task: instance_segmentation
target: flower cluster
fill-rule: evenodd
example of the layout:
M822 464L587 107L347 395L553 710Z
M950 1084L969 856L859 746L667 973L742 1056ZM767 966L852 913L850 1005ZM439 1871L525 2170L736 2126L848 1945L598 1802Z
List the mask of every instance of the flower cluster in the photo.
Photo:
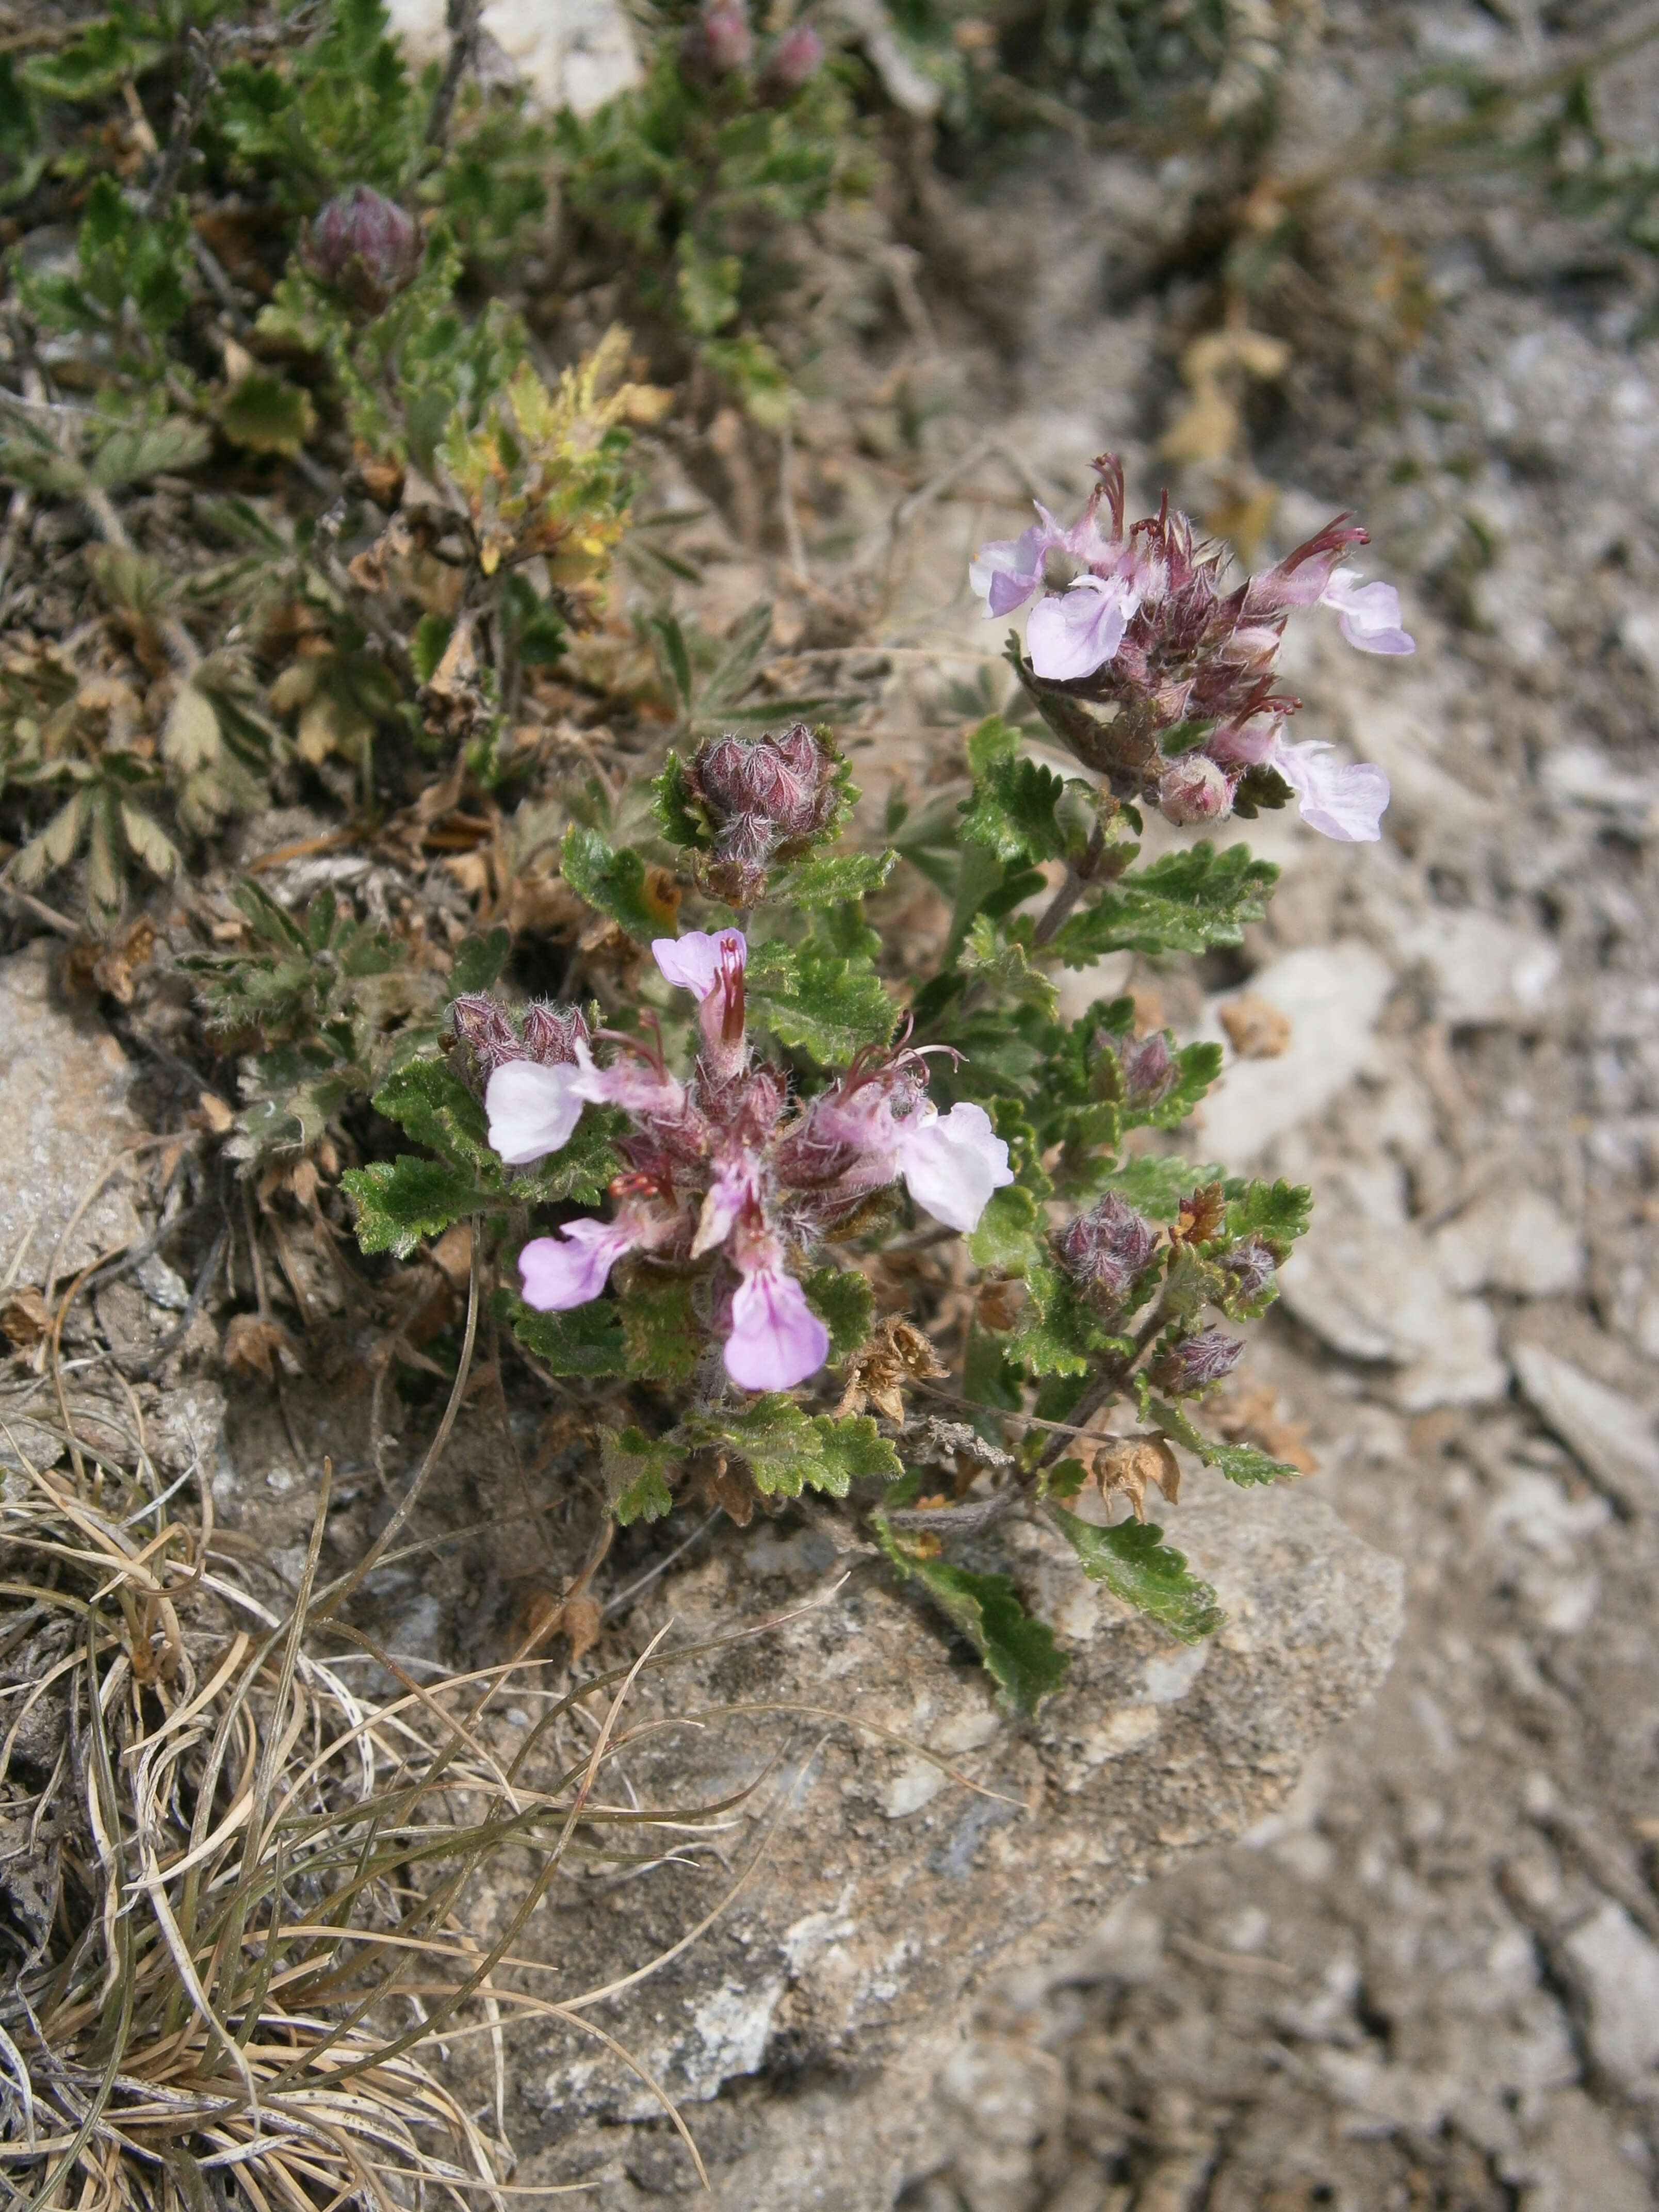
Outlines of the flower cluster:
M750 71L755 58L755 36L743 0L705 0L681 37L678 58L683 75L708 85ZM823 41L811 24L798 24L772 43L756 76L756 89L763 100L777 101L789 98L816 73L823 59Z
M1073 698L1111 706L1110 721L1073 714L1064 722L1068 739L1090 766L1109 775L1117 796L1149 799L1177 824L1214 823L1230 814L1244 786L1246 801L1293 793L1309 825L1345 842L1375 841L1390 793L1383 772L1369 763L1341 765L1322 743L1289 744L1285 726L1300 702L1274 691L1275 665L1288 614L1318 604L1333 609L1346 641L1361 651L1390 656L1413 652L1393 586L1363 580L1344 557L1368 535L1342 516L1272 568L1228 591L1223 588L1224 550L1195 538L1191 520L1167 506L1125 529L1122 465L1105 455L1093 464L1100 480L1080 519L1067 529L1039 505L1039 520L1017 539L986 544L973 561L970 580L994 618L1030 607L1025 635L1030 670L1039 686L1063 685Z
M798 722L780 736L724 734L701 745L686 770L685 799L704 814L714 837L714 854L703 869L703 879L714 895L739 908L751 905L765 889L771 865L804 854L834 823L839 805L838 757L828 738Z
M981 1106L959 1102L943 1115L927 1097L927 1060L915 1049L873 1054L804 1105L792 1100L784 1072L756 1058L745 1034L746 938L732 929L656 940L652 950L664 977L697 999L700 1045L691 1078L684 1083L668 1071L659 1043L604 1033L596 1040L577 1011L531 1007L517 1030L501 1006L475 996L457 1001L451 1018L483 1080L490 1146L508 1166L526 1166L562 1149L589 1103L619 1109L629 1125L617 1144L627 1166L612 1183L613 1219L578 1219L526 1245L519 1257L526 1302L543 1311L568 1310L599 1297L616 1266L630 1255L707 1276L707 1322L730 1381L748 1390L784 1390L808 1378L827 1358L830 1336L793 1270L817 1243L848 1228L872 1198L902 1179L915 1202L958 1232L974 1229L994 1190L1012 1181L1006 1149ZM602 1038L618 1048L607 1066L592 1048Z

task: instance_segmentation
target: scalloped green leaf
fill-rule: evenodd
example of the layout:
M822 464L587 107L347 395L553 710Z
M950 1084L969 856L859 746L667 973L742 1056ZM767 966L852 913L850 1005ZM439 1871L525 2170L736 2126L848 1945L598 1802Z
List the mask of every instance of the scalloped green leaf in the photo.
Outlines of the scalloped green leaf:
M1107 1528L1082 1520L1055 1503L1048 1508L1051 1518L1070 1542L1089 1578L1102 1583L1115 1596L1160 1623L1183 1643L1196 1643L1215 1632L1227 1618L1217 1602L1214 1589L1189 1572L1185 1555L1163 1543L1161 1528L1129 1520Z

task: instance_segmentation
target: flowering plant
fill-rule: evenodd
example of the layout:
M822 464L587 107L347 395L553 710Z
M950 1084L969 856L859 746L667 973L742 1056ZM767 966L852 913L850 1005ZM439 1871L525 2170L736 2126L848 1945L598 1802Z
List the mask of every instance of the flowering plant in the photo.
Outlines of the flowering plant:
M1310 826L1347 840L1376 836L1386 781L1283 737L1297 702L1276 691L1272 669L1289 613L1324 603L1362 650L1409 652L1395 593L1341 565L1364 532L1339 520L1267 573L1224 591L1222 556L1169 509L1123 531L1121 471L1109 459L1082 521L984 549L973 572L994 615L1031 606L1018 674L1045 722L1093 774L1068 777L1032 756L1015 724L993 715L967 738L969 788L915 817L891 802L884 847L845 843L857 799L829 729L710 735L687 759L671 752L653 786L654 836L628 847L573 826L562 848L565 881L655 963L611 1006L532 1003L466 990L449 1007L448 1057L401 1066L375 1103L432 1151L349 1173L364 1249L404 1252L465 1216L489 1234L507 1279L497 1310L529 1356L580 1394L605 1385L592 1412L611 1508L620 1522L660 1516L695 1489L740 1520L810 1489L848 1502L895 1571L919 1583L975 1645L1006 1696L1029 1708L1060 1679L1064 1660L994 1559L995 1526L1012 1514L1041 1516L1071 1544L1084 1572L1188 1640L1218 1625L1213 1594L1143 1518L1147 1480L1175 1501L1182 1450L1237 1484L1279 1481L1296 1471L1250 1443L1212 1438L1191 1415L1243 1352L1232 1326L1261 1315L1310 1212L1307 1191L1200 1167L1131 1133L1176 1131L1220 1073L1220 1048L1137 1030L1133 998L1102 998L1066 1021L1051 974L1120 950L1188 954L1234 942L1264 910L1277 872L1243 848L1200 841L1139 866L1140 800L1180 827L1297 800ZM921 880L942 895L941 924L926 972L901 973L875 919ZM1073 1510L1087 1484L1130 1497L1133 1519ZM707 908L708 926L675 930L688 896ZM1115 1407L1133 1431L1103 1433Z

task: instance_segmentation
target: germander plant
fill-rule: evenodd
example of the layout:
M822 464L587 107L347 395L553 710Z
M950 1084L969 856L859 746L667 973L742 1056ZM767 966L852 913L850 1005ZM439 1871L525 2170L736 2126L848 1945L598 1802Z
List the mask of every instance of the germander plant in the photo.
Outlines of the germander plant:
M365 1250L400 1253L469 1218L483 1267L499 1268L498 1311L532 1362L580 1394L588 1389L611 1510L622 1522L665 1515L692 1490L738 1517L811 1490L844 1502L900 1575L916 1580L975 1645L1007 1697L1029 1708L1060 1680L1064 1661L994 1563L997 1524L1016 1515L1042 1516L1073 1546L1083 1571L1188 1641L1218 1625L1213 1593L1141 1517L1147 1480L1174 1499L1182 1450L1237 1484L1278 1482L1296 1471L1251 1443L1216 1439L1194 1416L1245 1348L1231 1329L1264 1313L1310 1206L1305 1188L1226 1176L1131 1133L1177 1130L1220 1073L1219 1048L1135 1030L1133 1000L1112 996L1062 1019L1052 974L1124 949L1165 956L1234 943L1272 895L1273 866L1204 839L1139 866L1145 804L1183 829L1296 801L1310 826L1345 841L1375 839L1389 790L1381 772L1285 737L1297 702L1276 689L1273 665L1289 615L1322 604L1359 650L1409 653L1395 592L1345 565L1365 533L1340 517L1274 567L1228 587L1224 555L1164 505L1125 529L1121 469L1109 457L1083 518L982 550L974 576L994 617L1030 608L1009 655L1042 720L1089 773L1060 774L1014 723L992 716L967 738L970 789L914 821L893 805L882 848L849 836L857 797L829 728L713 736L653 780L653 837L623 848L576 826L563 847L566 881L650 952L656 971L609 1008L464 994L449 1006L447 1052L401 1066L375 1103L427 1149L348 1174ZM927 876L949 904L927 973L902 973L881 920L900 866ZM1137 1517L1114 1523L1073 1510L1088 1482L1129 1494ZM894 1267L959 1245L961 1265Z

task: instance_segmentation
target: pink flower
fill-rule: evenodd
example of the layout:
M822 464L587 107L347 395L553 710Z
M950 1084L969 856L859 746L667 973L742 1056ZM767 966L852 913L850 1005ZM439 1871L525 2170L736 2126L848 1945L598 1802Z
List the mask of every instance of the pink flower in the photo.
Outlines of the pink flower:
M519 1261L526 1303L540 1311L566 1310L596 1299L604 1290L615 1261L641 1241L638 1227L621 1221L609 1224L592 1219L577 1219L565 1225L557 1235L534 1239L523 1247Z
M1090 676L1115 656L1127 624L1140 604L1141 589L1133 573L1106 578L1091 573L1077 578L1064 592L1044 597L1032 611L1027 625L1027 647L1035 675L1050 680L1070 680Z
M695 1260L723 1243L745 1208L758 1212L760 1177L757 1164L747 1156L721 1166L703 1200L690 1257Z
M739 973L746 964L746 940L742 932L733 929L716 933L689 932L676 939L653 939L651 949L661 973L672 985L692 991L700 1003L707 999L734 963Z
M1330 745L1314 741L1292 745L1280 742L1271 763L1297 793L1301 817L1318 832L1340 842L1376 842L1381 837L1380 821L1391 796L1388 778L1381 769L1365 763L1342 764L1332 758Z
M1067 534L1044 507L1036 505L1041 521L1030 526L1018 539L988 543L973 558L969 569L970 586L976 595L987 600L987 618L1000 618L1014 613L1045 586L1045 561L1049 550L1066 550Z
M574 1132L581 1113L586 1094L582 1077L592 1067L582 1048L584 1060L548 1065L521 1059L503 1062L490 1074L485 1093L489 1145L507 1165L525 1166L562 1148Z
M800 1282L784 1270L778 1249L767 1239L749 1254L742 1280L732 1300L732 1324L722 1356L727 1374L739 1387L752 1390L786 1390L805 1380L823 1364L830 1349L827 1328L809 1307Z
M888 1117L894 1164L914 1200L944 1224L964 1234L974 1231L994 1189L1013 1182L1006 1142L995 1135L983 1107L960 1101L943 1117L930 1102L923 1102L902 1120Z
M1358 570L1342 566L1335 569L1320 593L1318 603L1337 610L1340 631L1348 643L1361 651L1384 655L1402 655L1414 653L1414 640L1403 629L1401 604L1396 588L1381 580L1363 584Z
M744 1041L744 979L747 943L743 932L733 929L714 933L690 931L677 939L654 939L652 949L660 970L671 983L694 992L699 1002L701 1027L708 1070L720 1080L730 1081L742 1072L748 1058Z

